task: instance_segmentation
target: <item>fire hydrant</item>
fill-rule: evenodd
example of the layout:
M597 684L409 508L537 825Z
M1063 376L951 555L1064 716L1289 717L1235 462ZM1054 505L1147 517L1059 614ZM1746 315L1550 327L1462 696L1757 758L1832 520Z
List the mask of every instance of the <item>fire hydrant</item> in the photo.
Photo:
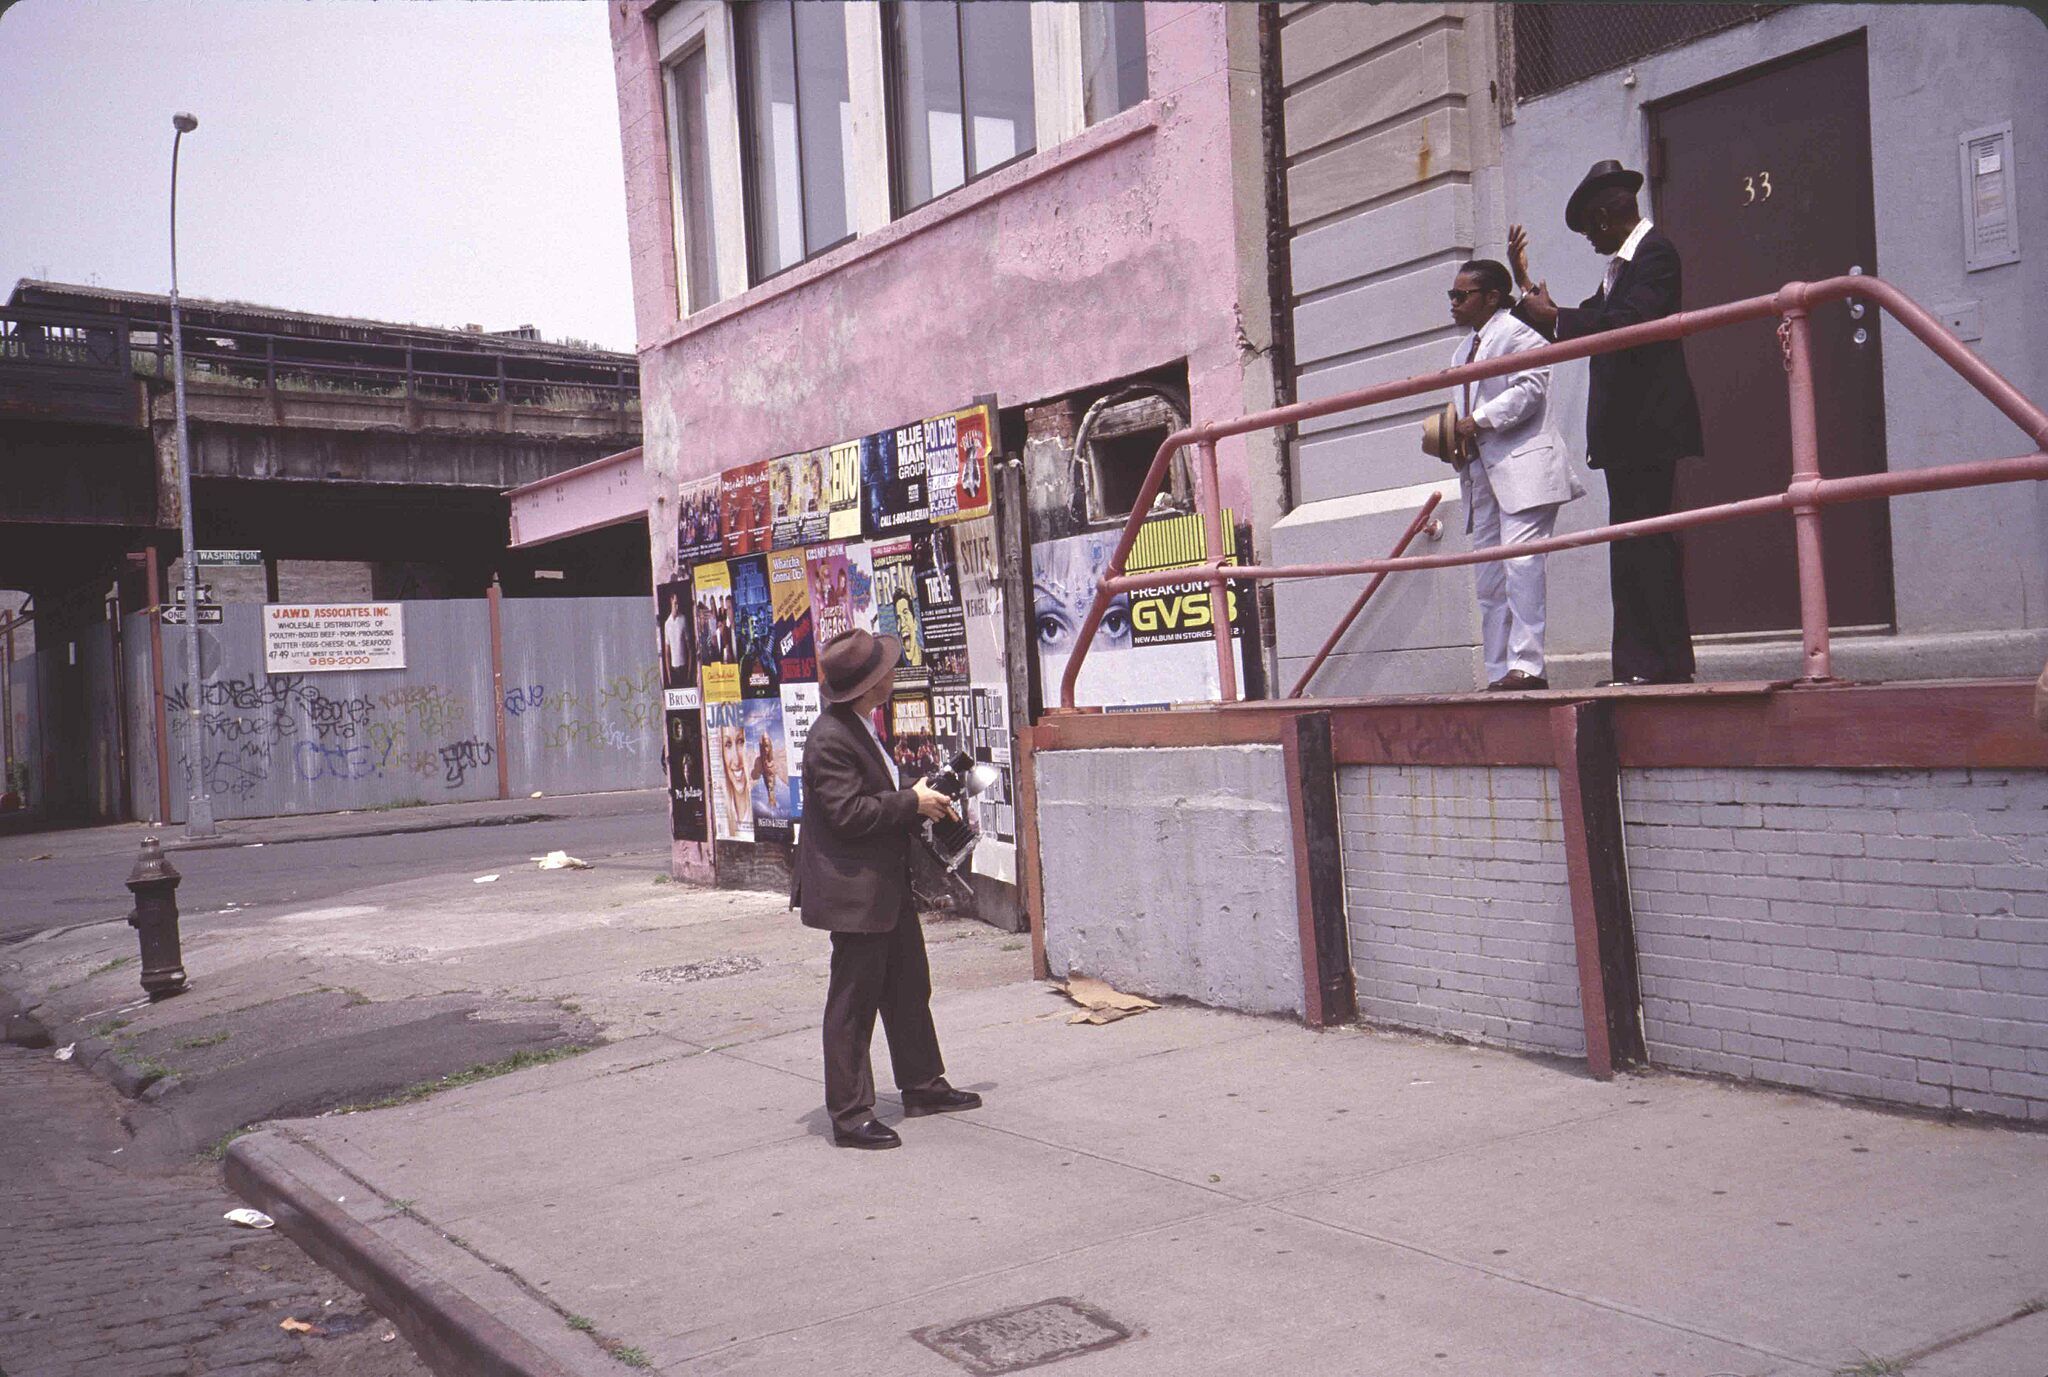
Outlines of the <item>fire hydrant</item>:
M158 838L152 836L143 839L141 854L126 883L137 901L127 920L138 931L142 963L141 984L151 1000L160 1000L186 991L188 978L182 964L178 911L175 894L182 877L164 856Z

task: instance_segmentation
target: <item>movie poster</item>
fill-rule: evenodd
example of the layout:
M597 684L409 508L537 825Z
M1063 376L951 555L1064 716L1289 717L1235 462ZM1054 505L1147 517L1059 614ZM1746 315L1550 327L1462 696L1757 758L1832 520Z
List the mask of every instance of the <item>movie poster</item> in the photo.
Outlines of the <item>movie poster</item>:
M827 453L828 506L827 537L834 541L856 541L863 536L862 477L862 444L858 441L847 441L830 447Z
M861 441L863 498L865 507L864 531L873 540L906 533L928 521L929 510L922 426L917 424L868 436Z
M773 645L779 683L814 681L817 676L815 626L807 584L805 550L798 549L772 551L768 557L770 591L773 614Z
M777 458L770 463L770 484L772 516L772 546L776 549L790 549L824 540L828 534L829 516L825 489L827 453L821 450Z
M781 691L783 728L787 749L787 763L791 786L791 816L800 828L803 806L803 768L808 735L822 709L820 688L816 683L785 683Z
M852 629L875 631L874 599L871 548L864 542L833 542L806 549L806 580L812 609L815 646L820 650L839 636Z
M698 643L692 580L686 570L681 578L657 586L657 632L664 690L696 689L698 680Z
M1015 844L1016 836L1015 782L1006 687L976 685L972 690L974 720L972 753L977 761L997 766L998 778L995 784L970 800L971 813L982 834L972 862L975 872L1006 883L1016 884Z
M667 757L672 827L674 840L702 842L710 840L707 823L702 713L696 710L672 711L665 712L665 748Z
M681 484L678 496L678 565L683 568L721 557L724 552L721 521L721 480L717 475Z
M897 691L923 690L930 682L916 597L913 541L906 537L871 545L876 633L899 636L903 650L894 679Z
M1210 608L1207 584L1199 580L1120 596L1112 600L1098 628L1077 684L1076 706L1146 706L1215 700L1220 693L1210 631ZM1068 659L1120 533L1100 531L1042 543L1032 549L1033 595L1032 619L1047 703L1057 703ZM1188 567L1206 562L1206 543L1200 514L1156 518L1142 527L1127 564L1131 573ZM1249 599L1232 588L1230 598L1240 684L1246 683L1245 631ZM1227 559L1235 560L1235 532L1230 512L1224 514Z
M923 422L928 479L930 519L935 522L956 521L989 514L992 500L989 470L991 443L991 415L987 405L978 406Z
M1007 660L1004 621L1003 587L993 518L977 518L951 527L957 557L970 680L976 684L1007 685Z
M744 699L777 698L780 679L774 644L774 614L766 554L755 554L728 561L732 584L733 618L738 655L739 696Z
M695 627L704 699L709 703L737 701L740 697L738 652L729 564L723 560L697 565L692 572L695 607Z
M966 687L970 679L963 600L953 530L941 526L915 534L912 539L917 606L924 654L932 687Z
M772 532L772 514L767 460L729 469L721 475L721 527L723 551L728 557L761 552L769 548Z
M942 763L932 731L932 707L929 695L919 692L897 694L890 699L890 719L889 746L904 788L934 773Z
M796 803L784 731L780 694L773 698L746 701L742 705L747 787L754 837L756 842L788 844L793 838Z
M754 841L754 827L748 776L744 705L738 701L706 703L703 725L709 737L713 823L717 841Z

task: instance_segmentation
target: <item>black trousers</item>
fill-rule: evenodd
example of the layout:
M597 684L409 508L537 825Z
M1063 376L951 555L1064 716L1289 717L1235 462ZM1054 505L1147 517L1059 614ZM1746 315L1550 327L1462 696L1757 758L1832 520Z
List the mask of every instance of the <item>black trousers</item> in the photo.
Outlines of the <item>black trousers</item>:
M872 1116L875 1094L870 1051L876 1017L879 1012L888 1044L896 1085L902 1089L926 1088L945 1074L930 1010L931 981L920 921L907 905L893 930L885 933L833 932L830 978L823 1028L826 1106L836 1129L852 1129Z
M1684 590L1681 547L1675 532L1610 543L1610 587L1613 612L1612 675L1619 680L1638 677L1654 681L1676 681L1690 678L1696 670ZM1676 464L1671 460L1606 470L1611 524L1668 514L1672 510Z

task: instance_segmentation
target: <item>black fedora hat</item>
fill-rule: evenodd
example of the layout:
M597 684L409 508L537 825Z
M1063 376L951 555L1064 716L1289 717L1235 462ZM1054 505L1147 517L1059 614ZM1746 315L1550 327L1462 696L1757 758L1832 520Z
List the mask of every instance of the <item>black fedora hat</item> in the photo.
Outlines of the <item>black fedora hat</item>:
M1599 191L1611 187L1622 187L1633 193L1639 191L1644 181L1643 174L1624 168L1618 160L1609 159L1596 162L1568 198L1564 217L1568 230L1583 234L1583 213L1586 201Z
M819 693L826 703L835 704L856 701L892 675L902 656L902 642L897 636L888 634L878 636L857 628L836 636L823 647L819 654Z

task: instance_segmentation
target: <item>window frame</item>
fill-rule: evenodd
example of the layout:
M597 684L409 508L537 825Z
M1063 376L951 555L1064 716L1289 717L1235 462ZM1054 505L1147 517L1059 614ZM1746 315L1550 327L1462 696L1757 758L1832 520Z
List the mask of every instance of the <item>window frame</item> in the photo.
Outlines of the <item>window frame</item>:
M715 190L713 137L709 119L712 102L712 53L707 33L701 27L661 60L670 165L670 183L679 319L686 319L724 300L719 251L720 238ZM685 133L682 127L685 116L682 67L694 58L703 62L704 126L698 133L704 144L703 215L709 236L708 253L709 282L700 285L691 269L691 235L687 185L689 180ZM704 301L693 305L694 289L701 285L707 289Z
M755 65L752 59L754 38L747 25L735 22L731 31L734 74L733 93L738 130L747 281L750 288L775 279L858 238L860 229L857 205L850 202L846 207L847 232L841 237L812 251L808 246L808 228L805 213L808 193L805 176L801 62L798 58L794 6L805 0L784 0L790 4L790 61L796 159L797 222L800 253L790 262L763 274L756 252L759 232L772 232L773 227L761 225L760 217L756 139L760 131L754 130ZM850 34L844 49L850 92L854 83ZM849 162L857 160L857 148L844 150Z
M1035 26L1029 32L1034 114L1030 146L1002 162L979 171L973 171L973 128L965 71L964 26L961 22L962 0L925 0L948 5L953 14L956 73L961 95L962 183L912 204L909 197L908 172L901 132L903 74L899 52L904 0L886 0L880 7L885 124L888 162L890 219L897 220L1029 159L1041 151L1038 110L1040 105L1038 58L1039 44Z

